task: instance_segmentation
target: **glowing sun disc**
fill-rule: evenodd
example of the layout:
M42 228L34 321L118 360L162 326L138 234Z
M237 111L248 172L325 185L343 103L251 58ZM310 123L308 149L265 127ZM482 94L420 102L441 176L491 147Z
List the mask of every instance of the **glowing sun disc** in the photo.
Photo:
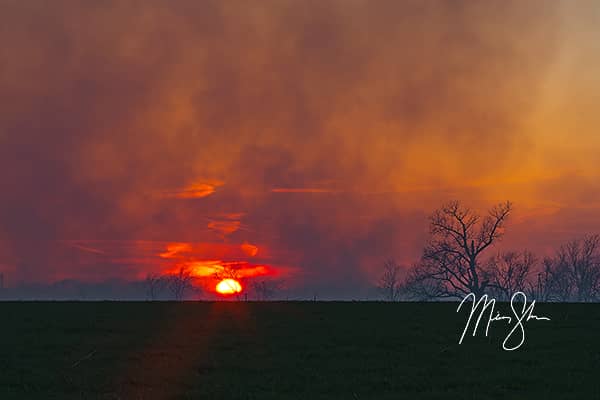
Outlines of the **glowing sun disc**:
M230 294L239 293L242 291L242 287L240 283L237 281L233 279L225 279L221 281L216 285L216 291L221 294Z

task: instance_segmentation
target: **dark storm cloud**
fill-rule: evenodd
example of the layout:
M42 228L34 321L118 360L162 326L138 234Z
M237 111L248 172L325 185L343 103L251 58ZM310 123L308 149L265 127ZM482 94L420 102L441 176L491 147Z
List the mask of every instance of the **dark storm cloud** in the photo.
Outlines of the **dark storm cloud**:
M134 267L117 263L81 263L77 257L55 250L57 240L89 239L186 241L245 240L291 258L272 261L286 266L295 262L317 279L332 282L342 273L359 285L370 262L405 251L414 253L424 227L420 199L401 191L411 185L447 185L486 174L520 151L527 138L517 137L521 122L536 102L539 84L552 57L557 28L554 6L547 2L300 1L230 2L207 1L83 2L7 2L0 5L0 103L3 108L0 124L0 236L6 261L18 266L21 279L50 279L65 271L124 276ZM278 188L296 189L293 193L271 192ZM232 220L217 215L241 214Z

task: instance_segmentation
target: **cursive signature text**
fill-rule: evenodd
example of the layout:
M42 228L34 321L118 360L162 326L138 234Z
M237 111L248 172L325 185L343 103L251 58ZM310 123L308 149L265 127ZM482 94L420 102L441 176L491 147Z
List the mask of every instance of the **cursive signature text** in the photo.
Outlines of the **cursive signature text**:
M514 316L501 315L499 311L495 310L496 299L488 298L488 295L483 295L478 301L474 293L470 293L464 297L457 309L458 313L466 301L471 300L471 310L458 344L462 344L465 335L475 317L476 317L474 324L472 336L475 336L485 312L489 310L485 330L485 336L487 337L491 323L498 321L505 321L512 326L502 344L502 348L507 351L512 351L517 349L522 346L525 341L525 330L524 323L532 320L543 320L550 321L549 317L541 317L534 314L535 299L528 306L526 295L522 292L516 292L511 296L510 307ZM522 304L518 304L520 299L522 299ZM511 346L511 342L517 342Z

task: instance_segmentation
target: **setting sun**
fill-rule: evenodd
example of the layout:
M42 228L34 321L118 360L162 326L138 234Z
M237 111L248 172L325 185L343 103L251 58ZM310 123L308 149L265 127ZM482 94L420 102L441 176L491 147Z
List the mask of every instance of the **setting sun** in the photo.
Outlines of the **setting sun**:
M221 281L216 285L216 291L221 294L230 294L239 293L242 291L242 287L240 283L237 281L233 279L225 279Z

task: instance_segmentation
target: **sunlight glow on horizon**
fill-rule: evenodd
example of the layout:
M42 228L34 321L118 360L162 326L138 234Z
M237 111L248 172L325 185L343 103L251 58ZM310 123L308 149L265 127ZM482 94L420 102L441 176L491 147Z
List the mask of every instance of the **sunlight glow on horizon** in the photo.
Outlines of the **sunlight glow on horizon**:
M221 281L216 285L215 290L219 293L225 295L240 293L243 289L240 283L236 280L228 278Z

